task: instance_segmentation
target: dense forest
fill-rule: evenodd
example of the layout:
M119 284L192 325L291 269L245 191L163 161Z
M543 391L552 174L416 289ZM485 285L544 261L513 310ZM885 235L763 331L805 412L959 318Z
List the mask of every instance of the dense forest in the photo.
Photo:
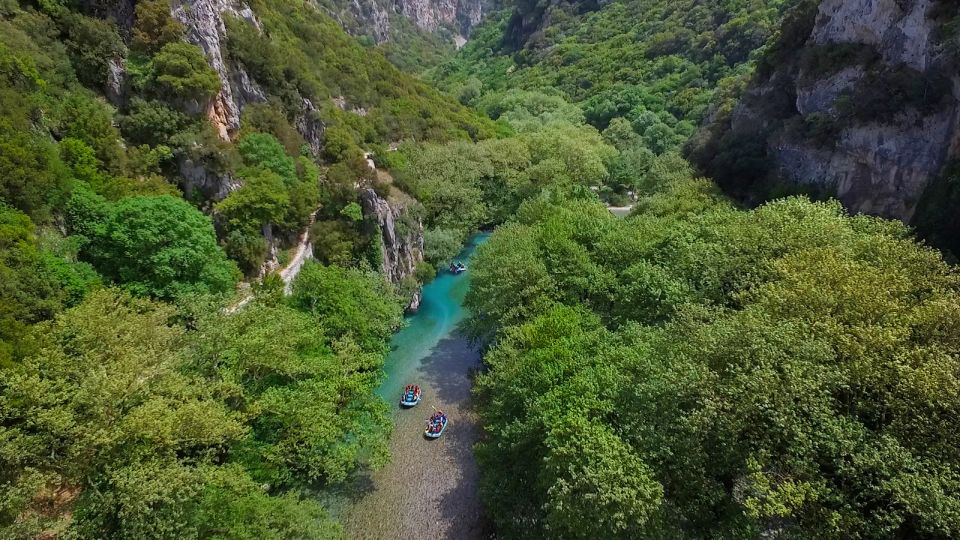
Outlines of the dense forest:
M482 493L503 536L663 538L759 537L772 531L785 538L933 538L954 536L960 527L960 483L956 433L960 291L956 274L935 250L917 244L901 223L845 214L837 203L813 203L800 198L783 199L750 211L737 210L677 157L666 155L650 168L660 187L640 200L632 217L620 221L594 201L556 196L529 202L482 247L473 266L475 284L468 297L476 333L497 336L475 390L488 437L476 450L483 473Z
M729 115L756 75L768 73L816 2L791 0L522 2L492 11L457 52L446 29L430 34L397 17L388 40L374 45L355 19L333 18L342 3L287 0L231 2L207 21L206 2L47 0L0 0L0 538L339 538L348 535L317 496L389 461L390 408L377 394L389 345L414 291L442 271L477 229L494 230L471 263L466 330L485 353L473 397L481 433L475 452L486 515L503 538L948 538L960 535L960 282L954 267L903 223L848 212L840 203L794 196L745 209L696 171L681 153ZM389 279L384 244L408 239L423 252L400 281ZM301 237L309 241L313 256L287 284L281 276ZM396 219L385 232L368 201L382 202ZM632 207L625 219L611 214L610 205ZM710 148L694 144L695 159Z

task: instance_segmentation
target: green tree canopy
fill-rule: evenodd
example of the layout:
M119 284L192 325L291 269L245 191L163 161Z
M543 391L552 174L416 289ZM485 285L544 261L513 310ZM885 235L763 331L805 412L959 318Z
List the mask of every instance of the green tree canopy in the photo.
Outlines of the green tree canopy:
M144 196L124 199L116 203L110 210L103 225L98 228L84 254L104 276L134 293L162 298L171 298L186 292L224 292L230 290L237 278L236 268L229 262L217 244L213 228L209 219L184 201L170 196L148 197Z
M350 337L366 351L383 352L389 336L402 322L402 308L400 300L382 276L375 273L308 262L294 281L292 300L293 305L317 317L333 339Z

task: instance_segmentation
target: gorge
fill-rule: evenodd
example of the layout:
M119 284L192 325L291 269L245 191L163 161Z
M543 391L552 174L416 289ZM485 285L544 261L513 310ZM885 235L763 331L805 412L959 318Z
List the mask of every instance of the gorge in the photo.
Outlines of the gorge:
M0 0L0 538L680 538L949 538L960 536L960 297L956 167L960 10L947 0L644 0L512 2L461 0ZM449 427L437 440L423 437L424 420L437 408L448 415ZM396 394L410 382L423 386L423 403L400 411ZM467 262L464 274L447 271L453 261Z

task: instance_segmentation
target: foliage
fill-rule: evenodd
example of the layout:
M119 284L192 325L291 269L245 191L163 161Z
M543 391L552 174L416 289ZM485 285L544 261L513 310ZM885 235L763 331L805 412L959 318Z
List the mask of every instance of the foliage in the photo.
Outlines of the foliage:
M351 338L365 351L383 353L389 336L402 322L402 307L399 299L382 276L376 273L312 263L307 263L294 281L293 287L292 304L298 308L315 316L333 339Z
M235 314L208 314L197 321L197 331L190 336L192 344L189 353L191 368L224 389L230 388L232 408L244 415L251 436L236 448L235 455L256 480L275 486L302 486L317 482L337 482L362 463L366 451L381 458L386 455L386 435L389 428L385 404L373 394L382 360L378 354L361 351L349 338L330 342L318 328L315 318L284 305L269 306L258 304Z
M459 253L461 249L462 241L460 234L456 231L434 228L424 230L424 257L426 261L433 265L435 269L439 270L446 267Z
M60 22L64 29L65 37L64 41L79 79L87 86L99 89L107 83L110 62L119 60L126 54L126 48L114 24L70 12Z
M656 181L628 219L617 219L594 203L560 198L531 200L479 250L471 267L473 285L467 299L473 332L495 338L476 388L486 435L476 451L482 474L482 495L501 533L508 536L699 537L752 537L774 529L786 537L948 537L958 533L960 458L948 418L953 418L960 334L943 314L960 310L960 282L935 251L913 242L903 224L845 214L839 205L790 197L747 212L733 209L677 157L660 156L650 169Z
M335 21L314 6L295 0L272 2L257 0L250 4L264 27L262 33L242 19L227 19L228 53L271 93L279 97L288 115L316 114L326 127L325 153L330 159L341 160L359 153L359 145L373 142L396 141L408 138L443 141L460 138L486 138L494 134L489 120L445 98L425 84L399 72L378 51L366 48L345 34ZM317 111L303 110L303 97L317 105ZM343 99L345 111L331 104L331 98ZM355 108L363 108L363 115L354 113Z
M562 122L554 122L506 139L484 141L474 144L461 142L401 148L404 158L394 173L398 184L422 202L425 208L425 222L428 227L457 232L461 238L482 226L503 221L513 214L523 201L546 192L601 185L609 181L607 166L617 155L617 150L606 143L593 127Z
M227 534L239 538L328 538L339 533L316 503L299 499L295 493L270 495L239 465L223 462L224 451L252 437L245 415L230 409L218 396L215 377L206 380L194 370L187 371L187 362L179 352L184 330L170 324L175 312L170 307L112 290L93 293L85 302L37 328L38 351L13 369L0 370L0 410L6 420L0 430L3 491L0 519L5 534L27 538L56 529L71 537L172 538ZM65 504L73 512L62 515L55 510Z
M310 240L314 250L314 257L324 265L352 266L359 258L358 246L362 244L362 239L357 229L341 221L324 220L315 222L310 229Z
M135 50L142 53L156 53L168 44L178 42L183 37L185 30L182 24L172 18L169 4L164 0L147 0L136 3L135 12L135 23L133 28L132 45Z
M580 106L590 124L603 131L613 118L622 117L631 121L648 110L662 120L647 134L646 128L635 130L656 153L677 150L704 116L717 88L749 68L753 53L771 39L784 12L798 1L786 0L701 2L697 0L664 3L658 0L636 0L601 3L578 2L556 3L519 2L513 7L513 13L497 12L472 33L471 39L455 58L428 72L428 78L453 94L472 80L480 80L483 96L477 102L484 109L500 95L519 91L556 94ZM511 120L511 124L526 124L532 116L524 114Z
M159 144L170 144L175 135L183 131L190 126L190 119L182 113L171 108L159 101L149 101L138 97L133 99L130 104L128 113L120 117L119 125L124 136L133 143L154 145Z
M163 46L152 59L152 79L157 86L157 96L171 96L174 100L204 102L220 90L220 80L216 73L207 63L202 51L194 45L178 42L172 42Z
M237 270L227 260L217 244L212 225L209 219L182 200L169 196L149 197L143 196L123 199L111 207L102 224L92 229L94 233L83 255L108 279L139 295L148 295L160 298L170 298L189 292L223 292L231 289L237 277Z
M0 285L0 363L0 369L12 360L21 356L29 325L51 319L61 309L79 302L86 292L98 284L99 278L87 265L66 260L42 248L34 231L34 224L25 214L0 204Z
M60 159L55 145L40 136L0 123L0 198L29 214L33 219L42 222L50 218L51 209L63 203L70 188L70 179L69 172Z

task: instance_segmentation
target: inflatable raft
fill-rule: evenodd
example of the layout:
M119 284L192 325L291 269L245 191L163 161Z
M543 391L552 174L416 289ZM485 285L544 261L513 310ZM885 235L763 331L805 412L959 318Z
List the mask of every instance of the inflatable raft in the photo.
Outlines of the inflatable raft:
M427 424L424 434L427 438L435 439L441 437L447 427L448 421L446 415L439 411L431 416Z
M420 402L422 395L419 385L414 385L407 385L401 397L400 405L404 407L414 407Z

